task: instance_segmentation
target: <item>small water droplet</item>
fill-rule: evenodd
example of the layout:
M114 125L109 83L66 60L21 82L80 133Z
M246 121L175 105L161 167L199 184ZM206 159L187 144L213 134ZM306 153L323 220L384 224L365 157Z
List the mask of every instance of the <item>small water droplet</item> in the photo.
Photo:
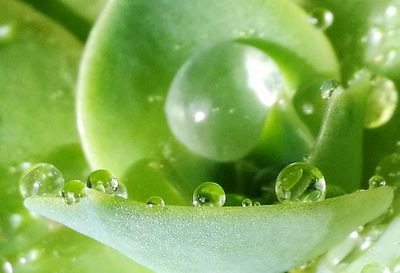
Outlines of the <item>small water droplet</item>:
M394 82L387 78L380 76L376 76L372 81L372 89L367 101L367 109L365 117L365 124L364 122L366 128L376 128L381 126L387 123L392 117L396 109L398 101L398 94Z
M311 17L309 18L309 22L314 25L318 28L322 30L326 30L327 29L332 25L334 20L334 16L332 12L326 9L322 8L316 8L310 13Z
M296 162L285 167L279 174L276 181L275 189L277 197L280 202L289 201L300 202L317 201L324 200L326 193L326 185L325 180L321 172L314 166L305 162Z
M249 207L253 205L252 201L250 200L252 199L245 198L247 199L243 199L242 203L242 207Z
M128 191L125 185L120 183L119 184L119 185L116 191L115 190L115 195L124 199L128 199Z
M326 80L322 85L320 89L321 91L321 95L323 99L327 100L331 98L333 94L343 91L343 89L339 81L335 80Z
M4 261L2 264L2 269L4 273L13 273L13 269L12 264L8 261Z
M369 180L369 188L375 188L382 187L386 185L386 181L385 180L382 176L378 175L373 175Z
M94 189L98 191L105 192L110 194L114 193L117 189L119 184L117 178L111 174L108 170L101 169L95 171L91 173L87 179L87 187L90 188Z
M80 180L71 180L67 182L66 182L62 193L65 200L67 204L73 204L77 202L79 202L80 198L85 195L86 183Z
M193 205L198 207L207 206L215 207L219 207L223 206L226 200L226 198L225 193L223 189L219 184L212 182L206 182L198 186L193 195Z
M253 205L256 206L261 206L261 203L257 201L256 202L255 201Z
M64 179L62 174L57 168L50 164L44 163L40 163L31 168L30 170L21 177L19 185L20 192L23 198L27 198L31 196L61 196L62 191L64 184Z
M161 197L157 196L152 196L148 198L146 202L146 206L149 208L151 208L155 206L164 206L165 204L164 200Z

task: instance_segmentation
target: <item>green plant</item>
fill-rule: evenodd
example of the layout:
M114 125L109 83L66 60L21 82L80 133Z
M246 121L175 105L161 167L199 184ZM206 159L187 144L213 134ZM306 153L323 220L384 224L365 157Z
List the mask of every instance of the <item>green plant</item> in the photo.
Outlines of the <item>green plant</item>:
M93 28L92 23L104 1L22 1L0 0L0 155L0 176L2 204L0 208L0 256L3 272L151 272L250 272L385 272L398 270L399 239L398 194L400 156L395 144L400 140L398 94L396 87L399 77L398 12L400 5L397 1L315 0L304 1L262 0L192 0L116 0L108 2ZM51 183L54 176L65 179L65 186ZM91 174L86 188L83 182L92 169L107 169ZM85 4L98 6L97 12L80 8ZM34 165L45 161L57 167L61 172L46 164ZM78 233L99 240L103 245Z

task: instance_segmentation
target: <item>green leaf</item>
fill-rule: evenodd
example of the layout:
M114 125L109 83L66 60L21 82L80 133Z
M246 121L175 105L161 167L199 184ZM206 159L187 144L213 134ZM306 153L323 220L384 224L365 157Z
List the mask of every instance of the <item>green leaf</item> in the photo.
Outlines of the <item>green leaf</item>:
M371 89L370 80L370 73L362 70L347 90L335 91L329 99L329 104L324 119L322 127L314 148L310 157L310 161L322 171L328 184L333 184L342 188L346 191L350 192L360 188L361 183L362 165L362 144L364 128L364 117L366 109L366 102Z
M163 1L123 0L111 2L93 30L86 49L81 68L77 106L80 131L85 152L92 168L107 168L120 177L137 161L144 158L167 159L186 185L192 189L203 181L216 180L220 166L213 162L191 152L176 140L169 128L165 118L164 105L167 92L177 72L186 61L203 51L226 42L233 42L237 41L257 47L269 54L283 70L289 87L293 88L302 80L306 81L312 73L336 78L338 67L332 49L322 33L307 23L307 16L299 8L287 1L262 1L258 0L246 1Z
M284 204L244 208L240 207L214 207L158 206L147 209L146 204L109 196L92 190L88 191L88 197L73 205L67 205L62 198L52 198L40 197L26 199L25 204L30 210L62 223L107 245L116 249L131 258L158 272L246 272L250 267L253 272L264 272L267 267L269 272L281 272L302 264L308 260L323 253L342 240L353 230L378 216L386 210L392 201L393 193L391 188L384 187L360 192L318 202ZM364 213L367 206L368 214Z

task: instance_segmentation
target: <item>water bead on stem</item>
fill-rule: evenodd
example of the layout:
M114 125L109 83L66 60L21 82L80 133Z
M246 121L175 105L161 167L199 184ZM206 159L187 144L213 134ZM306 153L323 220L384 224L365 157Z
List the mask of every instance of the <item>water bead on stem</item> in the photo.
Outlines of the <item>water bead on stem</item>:
M61 196L64 183L64 179L62 174L57 168L50 164L45 163L41 163L34 166L22 176L19 185L20 192L24 199L33 196Z
M119 184L117 178L114 176L107 170L100 169L95 171L91 173L87 179L87 186L98 191L105 192L110 194L114 193L117 189Z
M279 174L276 181L275 189L277 198L280 202L289 201L300 202L317 201L324 200L326 193L326 183L323 174L314 166L306 162L296 162L285 167Z
M324 100L329 100L332 96L335 92L336 93L343 91L343 88L339 81L335 80L326 80L322 85L320 89L321 91L321 95Z
M226 198L225 193L223 189L219 184L212 182L205 182L196 188L193 195L193 205L197 207L209 206L214 207L219 207L223 206L226 200Z

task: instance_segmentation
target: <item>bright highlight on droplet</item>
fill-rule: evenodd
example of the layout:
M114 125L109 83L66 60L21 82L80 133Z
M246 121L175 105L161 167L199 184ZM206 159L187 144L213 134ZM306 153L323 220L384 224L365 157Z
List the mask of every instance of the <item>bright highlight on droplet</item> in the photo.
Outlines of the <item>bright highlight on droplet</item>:
M197 207L209 206L210 207L220 207L224 205L226 200L226 196L224 191L222 187L218 184L213 182L206 182L202 184L195 190L195 191L193 195L193 205Z
M309 163L303 162L296 162L285 167L279 174L276 181L275 189L277 198L281 202L287 201L300 202L319 201L324 199L326 194L326 185L325 180L321 172L314 166Z
M64 183L64 179L62 174L57 168L50 164L41 163L34 166L30 169L21 177L19 185L20 192L23 198L27 198L33 196L61 196Z

